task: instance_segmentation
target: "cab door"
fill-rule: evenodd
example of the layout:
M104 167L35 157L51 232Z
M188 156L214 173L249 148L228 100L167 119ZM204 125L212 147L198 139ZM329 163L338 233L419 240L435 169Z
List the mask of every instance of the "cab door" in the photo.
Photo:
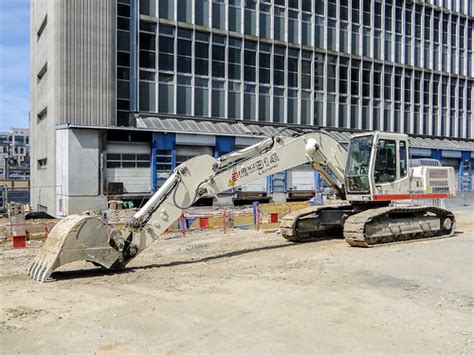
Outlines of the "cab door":
M408 163L408 147L406 139L397 137L396 135L382 135L379 136L376 146L376 152L372 170L373 172L372 176L374 189L372 196L373 200L392 200L408 198L409 188Z

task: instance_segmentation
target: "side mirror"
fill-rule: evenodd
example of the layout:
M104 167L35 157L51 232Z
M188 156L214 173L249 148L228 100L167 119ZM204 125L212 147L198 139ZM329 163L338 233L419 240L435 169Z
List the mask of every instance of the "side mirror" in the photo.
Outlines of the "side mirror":
M379 142L378 140L377 148L378 150L382 150L385 149L385 142L386 144L385 140L380 140Z

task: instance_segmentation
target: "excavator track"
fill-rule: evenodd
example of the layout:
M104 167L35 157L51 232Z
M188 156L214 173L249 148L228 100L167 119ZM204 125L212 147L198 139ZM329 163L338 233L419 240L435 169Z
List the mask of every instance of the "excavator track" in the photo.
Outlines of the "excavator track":
M304 242L313 240L319 238L321 238L323 233L329 229L319 223L311 223L310 226L313 230L312 232L303 232L300 228L300 222L309 217L315 215L324 210L351 209L352 205L346 201L335 200L326 205L309 207L301 210L289 213L283 217L280 226L281 235L286 239L292 242Z
M434 237L447 237L453 235L455 228L455 218L453 213L445 209L432 206L388 206L366 210L348 217L344 225L344 237L346 242L352 246L361 247L370 247L378 244L399 242Z

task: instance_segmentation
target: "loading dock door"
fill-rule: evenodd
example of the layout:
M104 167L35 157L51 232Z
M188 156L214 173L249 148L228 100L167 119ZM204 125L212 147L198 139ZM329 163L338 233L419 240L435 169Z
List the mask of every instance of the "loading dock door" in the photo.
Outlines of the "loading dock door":
M314 171L311 167L307 165L303 165L292 169L288 171L288 190L297 191L315 191L315 180Z
M107 143L107 165L106 174L108 183L115 182L119 182L123 183L124 193L132 194L141 193L147 193L151 191L150 171L150 160L151 148L149 144L145 143Z

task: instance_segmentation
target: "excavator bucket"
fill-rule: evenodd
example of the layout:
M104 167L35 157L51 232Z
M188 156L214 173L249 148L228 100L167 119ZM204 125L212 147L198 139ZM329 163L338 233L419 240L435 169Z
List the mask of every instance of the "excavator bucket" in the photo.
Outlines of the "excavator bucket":
M36 281L43 282L58 268L63 265L76 261L85 260L102 266L106 268L111 268L121 258L122 254L111 246L110 238L111 230L99 217L84 215L71 215L61 220L51 231L28 270L28 275Z

